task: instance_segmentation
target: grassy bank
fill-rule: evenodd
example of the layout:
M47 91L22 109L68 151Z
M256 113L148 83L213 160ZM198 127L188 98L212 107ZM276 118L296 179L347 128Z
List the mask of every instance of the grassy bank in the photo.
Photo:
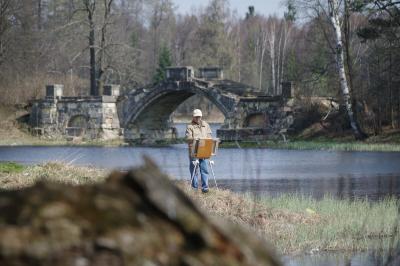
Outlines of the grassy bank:
M277 198L267 197L256 199L246 196L236 194L229 191L213 191L209 194L203 195L192 191L186 187L184 189L188 195L214 216L230 220L248 227L264 237L276 247L281 254L311 253L325 251L360 251L382 249L387 249L390 245L392 239L400 241L400 233L395 230L400 217L398 213L399 201L395 199L388 199L373 203L362 200L352 201L335 199L328 197L318 201L314 199L291 195L283 195Z
M6 173L13 174L18 173L23 171L26 168L22 165L18 164L14 162L1 162L0 165L0 173L8 174Z
M396 199L390 198L377 202L372 203L366 200L358 200L354 201L346 200L338 200L331 197L326 197L321 200L317 200L305 197L289 195L284 195L277 198L263 198L258 201L263 206L267 206L273 209L281 209L291 213L296 213L305 215L310 218L309 223L294 223L281 229L278 224L276 228L264 227L265 233L269 236L273 236L276 245L282 248L285 252L296 251L310 251L314 250L341 251L357 251L373 249L388 249L392 239L400 240L400 235L397 229L400 216L398 210L400 202Z
M36 182L44 180L64 183L74 185L88 184L103 181L106 177L108 173L106 170L86 167L79 167L57 163L49 163L42 165L24 166L11 162L0 162L0 189L19 189L33 185Z
M177 181L178 186L203 209L213 217L217 219L225 219L245 226L255 233L264 237L276 247L283 254L290 254L319 251L360 251L364 250L386 248L392 239L399 240L400 234L395 228L400 218L398 213L399 201L395 199L388 199L377 202L371 202L362 200L352 201L335 199L328 197L318 201L310 198L300 196L286 195L277 198L265 197L255 199L248 195L237 194L226 190L217 190L213 189L207 194L200 193L189 188L188 183ZM58 163L51 163L35 166L21 166L11 163L0 163L0 189L17 189L29 186L40 180L48 180L76 185L99 182L103 181L107 175L107 171L93 168L70 166Z
M282 149L305 150L324 150L347 151L371 151L394 152L400 152L400 131L392 130L388 130L376 136L371 136L365 140L361 141L356 141L351 133L341 135L337 135L313 137L292 136L287 138L287 142L282 139L277 140L255 141L231 142L223 142L220 146L223 148L259 148Z
M318 140L305 141L299 140L295 140L293 141L284 142L282 141L260 141L228 142L224 142L219 146L222 148L262 148L281 149L304 150L324 150L347 151L371 151L394 152L400 152L400 143L382 143L360 142L353 141L351 142L342 142L323 140L324 141Z

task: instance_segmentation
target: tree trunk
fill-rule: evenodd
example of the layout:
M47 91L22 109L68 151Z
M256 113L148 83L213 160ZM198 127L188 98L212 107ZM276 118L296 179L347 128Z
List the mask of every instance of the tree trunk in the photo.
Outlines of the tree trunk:
M350 13L349 0L344 0L344 23L343 21L344 27L344 40L345 50L344 48L346 61L345 61L347 68L347 75L349 83L351 89L350 94L352 100L353 106L356 106L357 102L357 101L354 84L353 83L353 70L351 56L350 34ZM357 122L358 120L358 115L357 111L354 111L354 118ZM360 131L362 131L360 125L358 124Z
M341 32L338 12L339 10L337 0L328 0L330 11L329 9L329 14L332 25L334 29L335 34L336 48L335 50L336 54L336 58L337 68L339 76L342 95L346 110L354 136L357 140L365 139L367 136L360 128L354 114L350 95L350 91L345 73L344 62L343 48Z
M290 37L291 27L291 22L289 21L284 21L284 40L282 52L281 67L281 81L279 82L282 82L284 78L284 67L285 63L286 53L287 42Z
M96 81L96 64L95 53L95 49L94 44L95 46L95 39L94 26L91 22L90 26L89 41L90 61L90 95L93 96L98 96L98 91Z
M269 48L271 64L271 76L272 82L273 94L276 95L277 93L276 86L276 82L275 63L275 26L274 22L269 22L273 24L271 26L270 24L269 37Z
M238 61L238 82L241 82L241 56L242 58L241 51L241 31L240 22L238 25L238 55L237 53Z
M261 92L262 90L262 81L263 71L264 57L266 46L266 33L263 33L262 35L263 41L262 39L261 54L260 61L259 78L259 88Z
M105 0L103 1L104 7L103 24L101 28L100 44L98 57L97 60L97 67L96 84L99 94L102 95L102 89L103 85L102 80L102 76L104 73L104 66L106 43L106 39L107 27L110 11L110 5L112 1L113 0Z
M395 122L396 124L394 105L394 98L393 85L392 68L393 66L392 61L392 42L390 42L389 45L389 71L388 76L389 74L388 81L390 96L389 103L390 101L390 116L392 129L396 128Z
M38 11L37 17L38 15L37 20L37 26L38 30L41 30L42 22L42 0L38 0L38 8L37 13Z
M69 23L72 19L74 12L75 9L74 0L69 0L68 5L68 21Z
M277 89L277 94L281 95L281 80L282 82L281 71L282 59L281 54L282 50L282 38L284 38L284 33L285 35L284 28L284 19L282 23L281 21L281 26L279 32L280 32L278 46L277 57L278 57L276 61L277 63L277 76L276 80L277 84L276 83ZM283 24L283 27L282 26Z
M89 29L89 42L90 64L90 95L93 96L97 96L99 95L97 86L96 81L96 74L95 41L95 31L94 18L93 18L95 6L95 2L92 3L88 1L86 3L86 11L88 15Z

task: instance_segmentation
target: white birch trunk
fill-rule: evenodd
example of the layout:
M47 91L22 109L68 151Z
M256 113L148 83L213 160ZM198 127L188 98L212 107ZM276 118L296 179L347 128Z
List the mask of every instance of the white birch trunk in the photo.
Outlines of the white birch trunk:
M338 5L337 0L328 0L329 8L330 8L329 13L330 19L335 32L336 48L336 60L338 72L339 73L340 85L346 110L350 121L351 127L356 138L358 139L365 138L365 134L361 132L358 125L354 115L351 101L350 92L345 72L344 63L343 47L341 31L339 17L339 9Z
M282 49L282 40L284 36L284 28L283 30L281 26L280 30L278 46L277 57L278 57L276 61L277 61L277 75L276 79L277 85L276 83L277 89L276 87L277 93L277 94L281 94L280 83L281 85L281 66L283 66L282 55L281 57Z
M275 62L275 26L273 23L271 26L271 29L269 33L269 46L271 65L271 71L272 83L273 93L275 94L277 93L276 89Z
M237 31L238 37L238 56L237 54L238 58L238 81L241 82L241 32L240 23L238 23L238 33Z
M262 35L263 41L262 39L261 56L260 60L259 75L259 86L260 92L262 89L262 80L263 70L264 56L266 47L267 35L264 31Z
M258 86L256 85L258 82L257 77L259 66L260 48L260 37L258 36L254 36L254 37L256 41L255 50L254 54L255 56L252 67L252 71L253 71L253 66L254 68L255 75L252 78L252 84L253 82L254 86Z

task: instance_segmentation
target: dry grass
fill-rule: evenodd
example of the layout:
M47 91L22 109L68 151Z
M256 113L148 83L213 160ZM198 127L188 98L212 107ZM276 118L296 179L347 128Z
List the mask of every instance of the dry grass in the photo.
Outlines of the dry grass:
M268 197L260 198L253 198L248 195L237 194L227 190L213 189L207 194L192 190L187 182L177 181L178 187L192 199L201 208L215 219L224 219L247 227L255 234L264 237L276 247L281 254L291 254L320 251L357 251L383 249L388 249L391 239L396 243L400 238L400 232L393 229L398 225L400 218L398 214L399 203L398 199L387 199L373 203L366 200L349 201L330 198L316 200L296 195L285 195L275 198ZM75 185L88 184L102 182L108 174L106 170L84 167L71 166L59 163L49 163L42 165L24 167L22 170L15 171L6 166L4 171L0 170L0 189L18 189L29 186L40 180L47 180Z
M286 195L276 198L267 197L256 199L231 192L227 190L213 190L205 195L190 188L188 184L179 183L179 187L205 210L214 217L226 219L250 228L253 232L267 238L282 254L311 253L322 251L357 251L382 249L388 249L391 239L400 240L400 233L394 229L400 218L397 211L400 203L395 199L386 199L380 202L372 203L365 200L352 201L346 200L339 200L327 197L320 201L293 195Z

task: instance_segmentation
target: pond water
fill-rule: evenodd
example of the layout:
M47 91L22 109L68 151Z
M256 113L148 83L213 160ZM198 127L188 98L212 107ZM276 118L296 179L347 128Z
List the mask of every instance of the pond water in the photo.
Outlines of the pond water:
M377 199L387 196L400 196L400 153L320 151L310 151L258 149L234 149L220 149L214 158L215 164L214 168L217 181L219 186L241 192L248 192L260 194L278 195L282 193L297 193L319 198L326 194L341 198L364 198ZM147 155L157 163L164 172L177 179L190 179L188 168L189 163L187 147L184 143L167 147L34 147L28 146L0 147L0 161L13 161L25 164L36 164L51 161L57 161L80 165L108 168L126 169L139 165L143 162L143 155ZM212 179L209 184L214 184Z
M367 198L375 200L388 196L394 196L400 198L400 153L366 152L312 151L257 149L220 149L214 158L215 164L214 169L219 187L228 188L234 191L276 196L283 193L295 193L320 198L327 194L340 198ZM25 164L36 164L51 161L56 161L78 165L91 166L112 169L116 168L124 170L142 164L144 155L148 156L159 165L161 169L175 179L190 180L188 167L189 163L187 147L184 143L167 147L63 147L14 146L0 147L0 161L13 161ZM360 253L351 255L338 253L339 254L328 254L290 256L282 258L284 265L294 266L313 265L349 265L356 266L383 265L384 258L368 253ZM184 136L185 126L182 124L177 127L179 136ZM218 128L219 124L213 124L213 131ZM210 184L215 184L211 178Z

